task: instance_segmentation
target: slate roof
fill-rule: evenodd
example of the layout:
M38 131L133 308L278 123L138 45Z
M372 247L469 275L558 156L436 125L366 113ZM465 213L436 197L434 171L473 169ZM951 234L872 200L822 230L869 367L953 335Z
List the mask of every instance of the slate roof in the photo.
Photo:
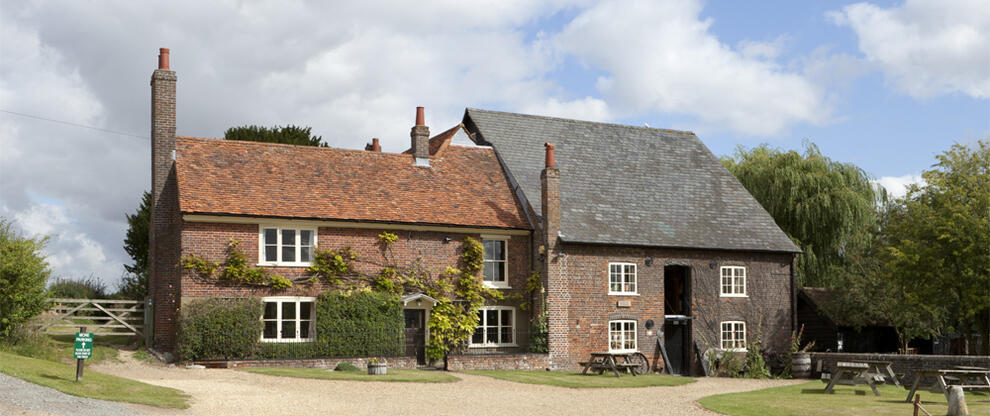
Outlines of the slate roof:
M421 224L520 229L531 229L492 148L471 148L453 145L446 146L442 156L431 160L431 167L416 167L412 155L331 148L181 137L176 139L176 164L180 209L183 213Z
M464 122L479 143L492 145L536 213L540 214L540 176L544 163L544 142L556 144L556 161L561 173L561 239L570 242L757 251L800 252L776 224L772 218L696 136L689 132L601 123L473 109L465 111Z

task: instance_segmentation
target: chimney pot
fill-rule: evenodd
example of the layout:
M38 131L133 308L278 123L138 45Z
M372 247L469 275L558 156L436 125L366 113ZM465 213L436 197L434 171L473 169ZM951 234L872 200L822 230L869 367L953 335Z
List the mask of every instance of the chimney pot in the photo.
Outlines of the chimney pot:
M372 141L372 151L375 152L381 152L381 148L379 138L373 138Z
M546 149L545 160L545 168L555 168L555 150L554 152L555 145L548 142L544 144Z
M160 48L160 53L158 59L158 69L162 69L166 70L170 69L169 56L169 48Z
M421 107L416 107L416 120L415 125L418 126L425 126L425 122L424 107L419 106Z

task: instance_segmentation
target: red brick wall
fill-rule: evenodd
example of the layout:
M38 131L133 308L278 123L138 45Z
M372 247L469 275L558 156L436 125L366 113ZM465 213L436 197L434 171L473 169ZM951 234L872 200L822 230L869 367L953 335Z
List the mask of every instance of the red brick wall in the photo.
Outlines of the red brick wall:
M432 231L415 231L393 230L400 239L392 246L391 255L396 264L404 265L418 263L435 275L449 266L458 267L465 236L481 240L481 234ZM181 235L181 255L193 254L212 261L223 262L226 257L227 244L232 238L240 241L239 247L248 259L248 264L258 264L259 224L247 224L185 222ZM202 297L283 296L315 296L330 288L322 283L308 284L296 284L291 288L281 290L240 285L230 285L202 278L191 270L181 270L181 303ZM384 230L319 227L317 233L317 248L334 249L350 246L360 257L353 264L358 273L371 275L380 271L384 263L377 236ZM530 236L511 236L508 243L508 274L510 289L503 290L504 295L515 293L525 296L526 279L531 271L530 251ZM528 313L516 308L518 343L522 348L526 345L530 319ZM289 278L309 276L305 267L270 267L271 271ZM169 327L170 331L161 335L169 342L163 345L174 345L175 328ZM519 299L510 299L496 304L519 306ZM452 241L444 242L449 237Z
M586 360L590 351L608 351L608 320L629 319L637 321L637 347L652 360L658 331L662 331L664 308L664 265L681 265L690 267L692 299L692 337L704 348L703 339L708 339L712 347L718 347L720 321L742 320L747 323L747 341L755 341L761 315L764 347L776 350L786 350L791 327L790 267L791 255L717 251L643 248L572 244L565 244L562 250L567 256L559 259L567 290L566 304L561 309L566 310L568 332L565 358L553 362L554 369L575 368L577 362ZM637 296L608 296L609 262L624 262L637 264ZM747 268L747 298L719 298L720 266L741 265ZM550 310L562 301L551 292ZM650 318L657 324L652 330L647 330L645 323ZM619 308L618 301L628 301L632 306ZM647 258L654 258L652 266L645 265ZM692 348L692 361L696 355ZM559 339L551 334L551 340Z

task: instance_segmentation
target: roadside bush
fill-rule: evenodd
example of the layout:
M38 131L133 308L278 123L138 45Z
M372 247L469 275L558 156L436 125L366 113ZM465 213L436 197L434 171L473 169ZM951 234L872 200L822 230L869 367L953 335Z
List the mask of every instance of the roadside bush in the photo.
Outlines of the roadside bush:
M359 372L362 370L348 362L339 362L333 371Z
M333 357L374 356L396 356L405 354L404 318L401 305L396 296L383 293L365 292L343 293L336 290L319 295L316 306L316 334L320 355Z
M224 299L209 299L195 300L182 307L178 336L177 349L180 358L184 360L225 359L237 359L251 357L257 349L263 324L260 320L263 306L261 301L256 298Z
M86 278L70 279L56 278L49 288L52 297L57 298L88 299L107 299L109 295L105 284L92 276Z
M13 230L10 222L0 218L0 339L8 337L15 327L38 315L50 305L45 287L51 272L41 252L48 238L29 238L21 236Z

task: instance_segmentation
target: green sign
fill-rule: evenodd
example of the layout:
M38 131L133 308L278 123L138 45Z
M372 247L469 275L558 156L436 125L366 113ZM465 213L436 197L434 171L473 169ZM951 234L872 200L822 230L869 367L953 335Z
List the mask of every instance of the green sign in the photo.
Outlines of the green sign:
M77 359L85 359L91 357L92 353L93 339L93 333L76 333L74 351L74 357Z

